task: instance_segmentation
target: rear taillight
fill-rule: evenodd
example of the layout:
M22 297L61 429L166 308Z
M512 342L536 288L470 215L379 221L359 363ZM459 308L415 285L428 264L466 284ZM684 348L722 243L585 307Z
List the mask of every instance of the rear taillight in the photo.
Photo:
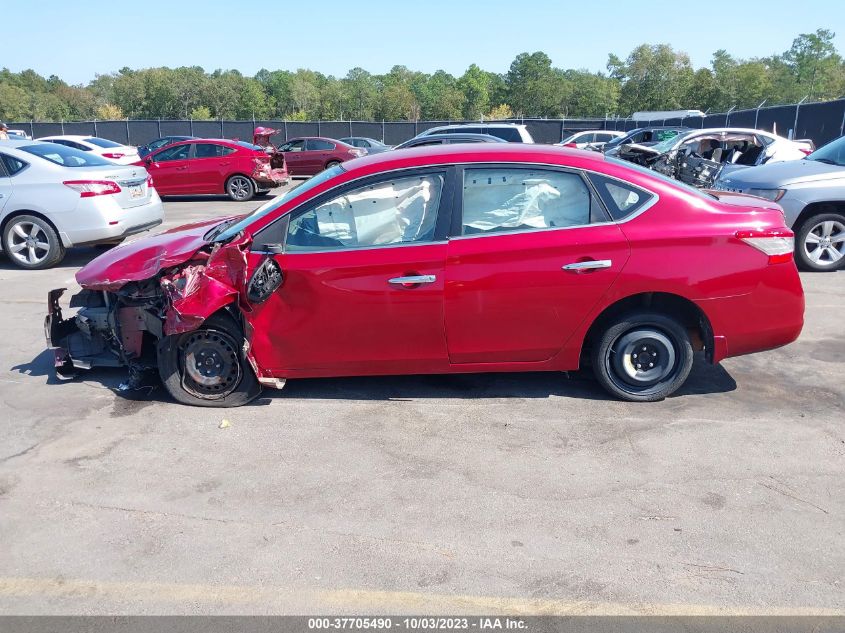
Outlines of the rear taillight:
M810 155L812 152L812 150L808 148L800 147L799 146L799 150L806 155Z
M563 147L572 148L578 148L577 143L572 142L574 143L567 143L563 144Z
M359 157L363 156L367 154L367 150L366 149L358 148L354 148L349 150L349 153L357 157Z
M753 230L739 231L735 234L737 238L767 255L769 264L774 264L792 261L794 249L794 233L788 229L766 229L764 230Z
M151 175L148 175L148 177L146 183L148 188L154 188L154 183L153 179Z
M102 156L111 159L118 159L122 158L126 154L120 153L103 153Z
M106 195L117 194L121 192L121 188L117 183L110 181L101 181L76 180L72 181L64 181L63 184L78 192L82 198L92 197L102 195Z

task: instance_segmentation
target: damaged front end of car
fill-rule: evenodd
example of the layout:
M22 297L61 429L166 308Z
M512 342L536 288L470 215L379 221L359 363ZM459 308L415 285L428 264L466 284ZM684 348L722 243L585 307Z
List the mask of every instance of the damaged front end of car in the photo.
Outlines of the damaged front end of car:
M84 267L76 277L83 289L71 297L69 307L78 309L75 315L65 318L59 301L66 289L60 288L49 292L45 331L48 346L52 349L57 377L70 380L81 371L97 367L126 367L129 371L128 386L138 386L147 371L163 369L162 353L182 344L183 335L197 331L209 320L225 317L243 337L234 344L230 333L219 336L247 364L262 384L279 385L262 381L260 370L251 354L249 341L251 329L244 315L282 284L281 272L274 260L267 257L246 280L249 242L242 240L225 243L206 242L194 252L183 252L173 265L155 249L146 252L155 254L153 262L145 258L133 272L140 269L152 275L143 279L136 279L137 274L114 275L121 260L115 257L104 265L95 260L89 266L98 269L92 273ZM210 341L208 357L202 359L208 366L208 371L196 360L178 369L196 387L190 391L198 398L214 399L217 389L223 388L228 376L213 370L221 365L212 348L216 342Z

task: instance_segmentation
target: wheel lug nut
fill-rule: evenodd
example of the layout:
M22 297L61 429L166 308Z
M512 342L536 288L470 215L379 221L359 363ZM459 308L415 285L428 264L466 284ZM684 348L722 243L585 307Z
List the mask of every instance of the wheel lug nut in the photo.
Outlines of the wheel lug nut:
M649 367L651 368L655 365L653 363L649 363Z
M632 356L633 359L636 359L637 358L637 354L635 352Z

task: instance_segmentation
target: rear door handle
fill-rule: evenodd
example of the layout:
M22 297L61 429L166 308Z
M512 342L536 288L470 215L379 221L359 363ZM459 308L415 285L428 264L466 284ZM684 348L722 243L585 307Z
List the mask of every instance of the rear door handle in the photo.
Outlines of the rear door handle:
M392 278L388 280L388 283L398 285L413 285L433 283L437 280L435 275L413 275L411 276L407 276Z
M563 266L562 269L569 271L577 271L608 268L612 266L612 260L587 260L589 261L574 262Z
M188 166L178 166L175 168L178 172L178 170L184 170L188 169Z

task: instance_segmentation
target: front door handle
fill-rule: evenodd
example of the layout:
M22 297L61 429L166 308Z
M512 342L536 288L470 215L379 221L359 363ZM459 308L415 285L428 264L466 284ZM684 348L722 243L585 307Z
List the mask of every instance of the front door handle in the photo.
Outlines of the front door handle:
M412 276L407 276L392 278L388 280L388 283L398 285L408 286L415 285L433 283L437 280L435 275L410 275Z
M574 262L563 266L562 269L569 271L576 271L576 272L585 270L609 268L612 264L612 260L588 260L586 261Z

